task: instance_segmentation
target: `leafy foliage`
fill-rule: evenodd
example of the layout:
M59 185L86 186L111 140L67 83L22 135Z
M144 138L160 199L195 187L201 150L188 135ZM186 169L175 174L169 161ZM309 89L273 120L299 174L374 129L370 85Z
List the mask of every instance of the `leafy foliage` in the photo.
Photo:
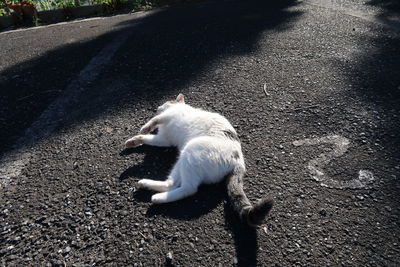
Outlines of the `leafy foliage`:
M4 16L9 14L6 4L6 2L4 1L0 1L0 16Z

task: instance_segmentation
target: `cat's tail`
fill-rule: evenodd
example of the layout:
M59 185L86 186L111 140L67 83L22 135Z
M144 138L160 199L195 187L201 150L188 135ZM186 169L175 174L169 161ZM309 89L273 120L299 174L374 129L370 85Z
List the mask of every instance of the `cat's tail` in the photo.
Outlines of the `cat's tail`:
M236 167L227 177L227 190L230 201L234 209L239 215L242 220L246 222L251 226L255 227L263 223L264 220L269 213L272 208L274 203L273 199L269 197L260 199L255 205L252 205L243 190L243 179L245 172L244 168Z

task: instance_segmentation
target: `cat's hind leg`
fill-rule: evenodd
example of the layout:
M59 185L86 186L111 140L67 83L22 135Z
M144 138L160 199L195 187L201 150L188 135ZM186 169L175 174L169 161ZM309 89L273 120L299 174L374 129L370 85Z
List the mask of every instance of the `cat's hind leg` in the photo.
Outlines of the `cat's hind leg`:
M147 179L143 179L138 182L138 187L140 188L144 188L160 192L165 192L173 189L177 187L177 183L175 182L170 178L169 178L165 181L159 181Z
M177 163L174 167L171 174L172 177L179 177L179 182L180 186L170 191L156 194L152 196L152 202L157 204L173 202L187 197L196 193L201 179L199 179L198 174L192 170L189 169L188 166L182 166L183 162L182 158L180 158Z
M172 190L176 188L180 185L179 166L178 162L173 168L170 174L167 179L168 180L162 181L158 181L147 179L143 179L138 182L138 187L152 190L160 192L164 192Z
M138 135L133 137L129 139L125 142L125 146L128 148L137 147L143 144L145 144L153 146L166 147L171 146L171 145L162 135L156 134L158 135Z
M159 193L153 195L151 199L152 202L156 204L167 203L176 201L187 197L196 193L197 191L197 187L194 187L182 186L167 192Z

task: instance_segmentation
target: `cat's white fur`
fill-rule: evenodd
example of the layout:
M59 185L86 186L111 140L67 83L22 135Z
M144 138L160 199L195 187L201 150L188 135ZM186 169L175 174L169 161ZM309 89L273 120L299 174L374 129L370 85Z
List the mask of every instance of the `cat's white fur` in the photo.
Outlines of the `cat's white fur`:
M183 95L179 94L176 100L167 102L158 108L158 114L145 124L140 130L140 134L126 141L126 147L136 147L144 144L163 147L176 146L180 152L179 158L172 170L166 181L158 181L147 179L143 179L138 182L139 188L145 188L160 192L152 196L152 203L165 203L175 201L186 197L195 193L201 183L207 184L220 182L225 176L236 168L245 171L245 164L241 149L241 145L237 138L230 138L229 135L237 136L236 131L225 117L219 114L205 111L185 104ZM158 133L155 135L149 133L158 127Z

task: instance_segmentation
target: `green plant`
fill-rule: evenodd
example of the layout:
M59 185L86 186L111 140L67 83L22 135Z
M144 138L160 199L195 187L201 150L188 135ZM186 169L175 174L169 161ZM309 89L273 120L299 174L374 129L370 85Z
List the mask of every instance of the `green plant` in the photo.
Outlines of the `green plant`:
M7 15L7 11L3 8L0 8L0 16L4 16Z
M33 1L38 10L50 10L55 8L56 6L56 2L53 0L35 0Z
M33 0L34 3L38 10L50 10L60 8L75 7L80 6L82 5L81 0Z
M58 2L58 6L65 8L68 7L76 7L78 2L79 5L79 1L71 0L58 0L55 2Z
M96 3L103 4L104 6L105 12L108 13L112 13L120 9L122 1L120 0L95 0L98 2Z
M154 1L148 0L134 0L132 4L132 11L136 11L140 10L147 9L151 8L155 6Z
M33 24L36 26L40 26L41 25L41 21L40 18L39 18L35 16L33 19Z
M9 10L6 4L5 0L4 1L0 0L0 16L3 16L11 14L9 12Z

